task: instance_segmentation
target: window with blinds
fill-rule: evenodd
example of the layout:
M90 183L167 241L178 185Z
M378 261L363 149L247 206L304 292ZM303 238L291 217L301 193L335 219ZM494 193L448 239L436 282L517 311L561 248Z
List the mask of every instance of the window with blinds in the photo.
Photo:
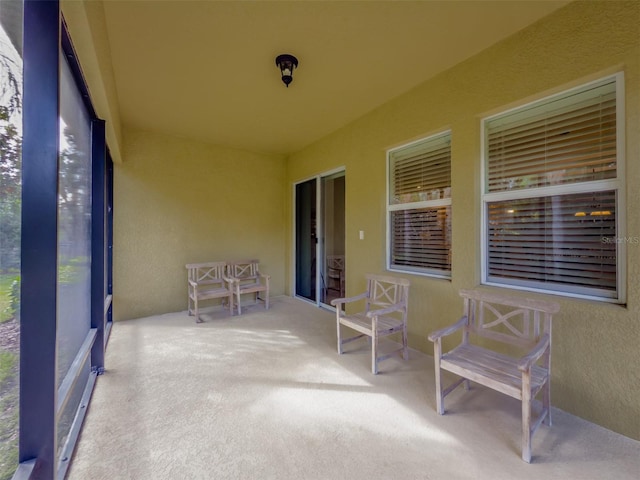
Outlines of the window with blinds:
M388 204L388 268L391 270L431 275L449 278L451 274L451 133L446 132L388 152L389 191Z
M622 128L618 120L622 77L618 75L484 120L484 167L483 221L484 225L483 264L483 282L491 284L499 284L563 294L623 302L621 266L624 252L619 216L621 196L619 150Z

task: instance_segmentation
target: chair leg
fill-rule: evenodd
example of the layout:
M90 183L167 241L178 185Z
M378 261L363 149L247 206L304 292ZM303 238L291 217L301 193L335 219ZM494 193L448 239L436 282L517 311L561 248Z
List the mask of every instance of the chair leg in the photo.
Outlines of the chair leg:
M336 312L337 316L337 350L339 354L343 354L342 349L341 332L339 316L339 311Z
M237 307L238 315L241 315L241 298L240 293L241 292L237 291L236 292Z
M265 309L269 309L269 291L268 288L265 292Z
M378 363L377 359L378 341L378 337L375 332L374 332L373 336L371 340L372 356L372 372L374 375L378 373Z
M435 375L436 397L436 408L438 414L443 415L444 413L444 398L442 394L441 371L440 367L441 347L440 338L434 344L434 361Z
M233 307L234 309L233 302L233 293L230 293L227 302L228 300L230 312L230 316L233 316Z
M542 392L543 411L546 411L546 417L542 422L551 427L552 423L551 413L550 398L550 379L547 379Z
M408 341L408 336L407 327L405 323L402 334L403 338L402 337L403 343L403 358L406 362L407 361L409 360Z

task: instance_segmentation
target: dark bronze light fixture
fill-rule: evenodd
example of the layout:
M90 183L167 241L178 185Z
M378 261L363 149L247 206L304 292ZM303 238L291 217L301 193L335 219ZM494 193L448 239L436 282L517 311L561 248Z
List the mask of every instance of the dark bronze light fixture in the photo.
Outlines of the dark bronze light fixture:
M296 57L292 55L288 54L282 54L277 56L275 61L277 66L280 68L283 82L288 88L293 79L293 71L298 65L298 61Z

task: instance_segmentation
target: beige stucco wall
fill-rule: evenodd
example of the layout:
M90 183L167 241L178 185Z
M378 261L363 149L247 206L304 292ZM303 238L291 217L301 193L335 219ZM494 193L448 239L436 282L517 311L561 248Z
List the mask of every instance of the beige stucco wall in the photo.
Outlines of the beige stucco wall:
M185 263L258 258L262 272L271 274L271 296L284 293L284 218L285 162L281 157L213 146L179 138L136 131L125 131L124 152L126 161L115 166L114 187L114 320L121 320L162 313L185 310L187 295Z
M480 281L480 120L485 115L619 71L624 71L626 87L626 183L627 235L640 238L639 198L640 168L639 158L640 104L640 2L577 2L388 103L348 126L290 157L287 170L288 197L287 230L292 232L291 195L293 182L345 165L346 169L346 222L347 294L355 294L364 287L363 273L385 271L385 192L386 186L385 151L391 147L447 129L452 130L452 155L453 261L451 281L404 274L411 281L409 326L411 346L432 354L432 345L425 339L428 332L455 321L461 310L457 289L477 286ZM640 245L629 245L627 268L628 303L624 306L554 296L563 309L554 321L552 405L634 438L640 439ZM287 271L288 277L287 291L291 293L293 249L288 235ZM358 230L366 232L364 240L358 240Z

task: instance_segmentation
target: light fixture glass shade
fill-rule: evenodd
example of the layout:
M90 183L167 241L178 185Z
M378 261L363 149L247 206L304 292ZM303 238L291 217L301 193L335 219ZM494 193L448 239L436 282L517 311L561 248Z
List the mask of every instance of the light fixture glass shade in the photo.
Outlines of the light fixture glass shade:
M293 79L293 70L297 67L298 63L297 58L292 55L288 54L282 54L277 56L275 61L277 66L280 68L281 72L282 80L288 88Z

